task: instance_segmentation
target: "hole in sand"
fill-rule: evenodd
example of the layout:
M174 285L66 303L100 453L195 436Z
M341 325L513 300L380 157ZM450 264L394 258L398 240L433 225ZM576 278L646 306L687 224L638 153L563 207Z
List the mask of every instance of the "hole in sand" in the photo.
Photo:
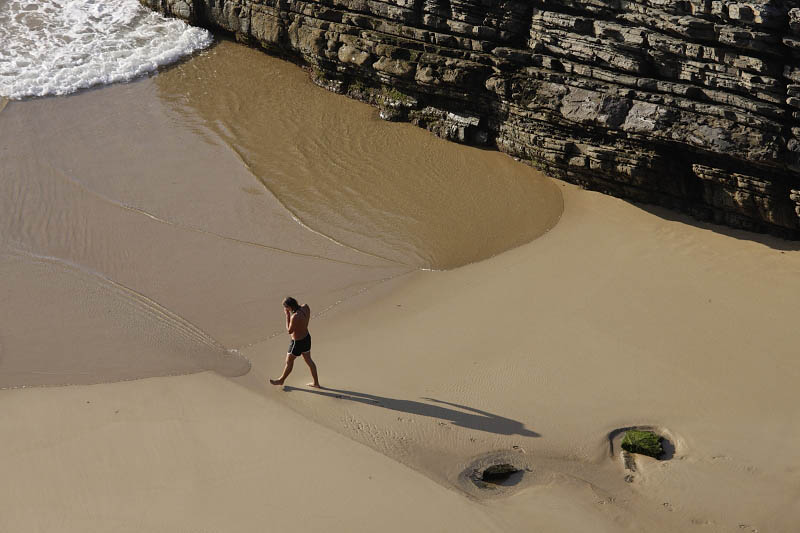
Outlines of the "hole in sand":
M513 493L518 487L530 484L534 478L531 474L533 470L526 457L524 451L517 449L490 452L483 454L475 459L463 469L459 475L459 486L473 496L481 498L506 496Z

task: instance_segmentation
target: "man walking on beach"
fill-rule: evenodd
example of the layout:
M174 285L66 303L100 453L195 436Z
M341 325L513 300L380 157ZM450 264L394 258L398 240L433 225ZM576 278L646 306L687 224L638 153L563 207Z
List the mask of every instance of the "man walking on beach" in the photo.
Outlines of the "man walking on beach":
M301 355L309 367L313 380L308 386L320 388L316 366L311 357L311 338L308 328L310 317L310 307L305 304L301 306L294 297L287 297L283 302L286 319L286 327L291 339L288 351L284 370L279 379L269 380L272 385L282 385L287 377L291 373L295 358Z

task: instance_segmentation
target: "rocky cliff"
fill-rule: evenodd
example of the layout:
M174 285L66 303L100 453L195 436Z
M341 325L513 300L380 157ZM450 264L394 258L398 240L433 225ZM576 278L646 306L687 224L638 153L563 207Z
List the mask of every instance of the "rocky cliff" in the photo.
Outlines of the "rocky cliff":
M409 121L457 142L493 145L560 178L618 196L688 212L700 219L800 239L800 0L140 0L152 8L210 28L231 31L238 39L277 53L293 55L311 66L314 80L325 87L380 106L383 118Z

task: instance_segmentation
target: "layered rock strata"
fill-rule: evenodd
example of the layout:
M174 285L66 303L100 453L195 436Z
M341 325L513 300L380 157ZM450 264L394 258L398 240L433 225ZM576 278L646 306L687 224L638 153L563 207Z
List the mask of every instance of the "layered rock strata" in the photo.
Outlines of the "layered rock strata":
M294 57L311 66L313 79L322 86L379 105L383 118L409 121L457 142L492 145L559 178L614 195L687 212L698 218L746 229L800 239L800 0L141 0L150 7L200 25L234 33L239 40Z

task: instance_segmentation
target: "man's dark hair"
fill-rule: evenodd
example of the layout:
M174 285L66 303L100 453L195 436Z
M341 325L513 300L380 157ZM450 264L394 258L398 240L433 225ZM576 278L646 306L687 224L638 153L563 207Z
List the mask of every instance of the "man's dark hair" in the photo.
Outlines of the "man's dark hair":
M295 298L291 297L286 297L283 302L283 306L285 307L289 307L292 311L296 311L299 307L299 304Z

